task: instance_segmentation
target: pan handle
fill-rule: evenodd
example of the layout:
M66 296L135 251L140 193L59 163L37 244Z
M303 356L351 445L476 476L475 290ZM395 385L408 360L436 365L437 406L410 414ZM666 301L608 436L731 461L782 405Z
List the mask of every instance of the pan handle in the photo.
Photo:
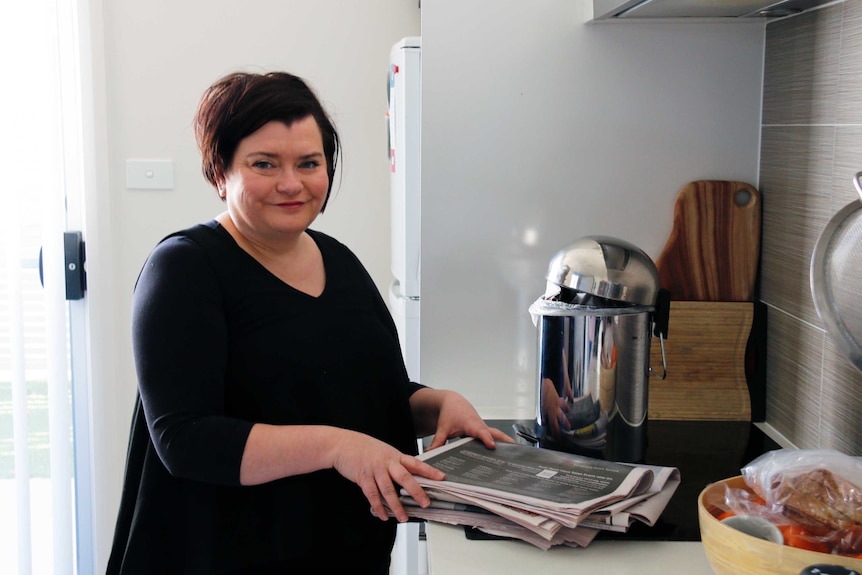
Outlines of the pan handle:
M860 195L860 199L862 199L862 171L858 172L852 180L857 191Z

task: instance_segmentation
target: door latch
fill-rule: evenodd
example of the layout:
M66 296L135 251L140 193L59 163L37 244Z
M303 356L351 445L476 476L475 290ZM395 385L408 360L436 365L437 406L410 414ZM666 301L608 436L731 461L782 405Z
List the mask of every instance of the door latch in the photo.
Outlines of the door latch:
M64 267L66 300L78 300L83 299L86 288L85 251L85 245L81 231L64 232ZM40 247L38 264L40 284L44 287L43 251Z
M83 241L82 232L78 231L64 232L65 280L66 300L78 300L83 299L86 290L85 249L85 242Z

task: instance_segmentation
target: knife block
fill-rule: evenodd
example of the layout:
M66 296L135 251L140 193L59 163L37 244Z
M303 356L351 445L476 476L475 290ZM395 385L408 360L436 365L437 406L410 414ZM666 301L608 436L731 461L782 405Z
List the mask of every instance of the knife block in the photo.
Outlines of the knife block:
M761 313L752 302L671 301L667 338L665 342L667 377L663 380L651 375L649 382L648 418L658 420L752 421L752 405L755 405L755 420L761 409L759 395L749 390L749 378L761 376L763 371L750 363L765 360L762 344L755 345L756 354L751 352L750 341L752 334L762 337ZM653 337L650 354L650 365L654 371L661 373L662 360L659 341Z

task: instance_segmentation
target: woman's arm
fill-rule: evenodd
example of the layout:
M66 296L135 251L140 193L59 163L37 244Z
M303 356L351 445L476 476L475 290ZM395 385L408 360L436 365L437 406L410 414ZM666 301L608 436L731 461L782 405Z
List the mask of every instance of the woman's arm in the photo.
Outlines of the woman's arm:
M280 426L256 423L250 431L243 455L240 470L240 484L245 485L260 484L286 477L331 468L359 486L378 517L384 520L389 517L383 505L384 499L399 521L406 521L408 517L400 502L398 485L403 488L424 508L430 500L413 476L420 475L435 480L443 480L444 473L410 455L404 454L386 443L361 433L329 426Z
M135 288L132 309L132 342L140 396L152 442L162 462L170 473L177 477L224 485L238 485L241 456L253 423L225 416L225 380L228 335L223 311L224 303L215 271L202 248L187 237L173 237L159 244L145 262Z
M487 425L474 408L464 397L454 391L423 388L413 393L409 399L418 437L434 434L434 438L428 449L433 449L442 445L450 438L468 436L480 439L487 448L493 449L496 441L513 442L512 438L501 431Z

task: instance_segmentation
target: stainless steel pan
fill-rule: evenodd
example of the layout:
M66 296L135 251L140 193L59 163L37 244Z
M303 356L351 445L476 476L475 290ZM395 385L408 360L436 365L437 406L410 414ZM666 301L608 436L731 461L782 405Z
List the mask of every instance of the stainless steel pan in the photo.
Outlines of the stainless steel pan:
M840 210L829 222L818 239L811 259L810 274L811 289L816 310L830 336L838 348L858 370L862 370L862 172L858 172L852 180L860 196L860 200L853 201Z

